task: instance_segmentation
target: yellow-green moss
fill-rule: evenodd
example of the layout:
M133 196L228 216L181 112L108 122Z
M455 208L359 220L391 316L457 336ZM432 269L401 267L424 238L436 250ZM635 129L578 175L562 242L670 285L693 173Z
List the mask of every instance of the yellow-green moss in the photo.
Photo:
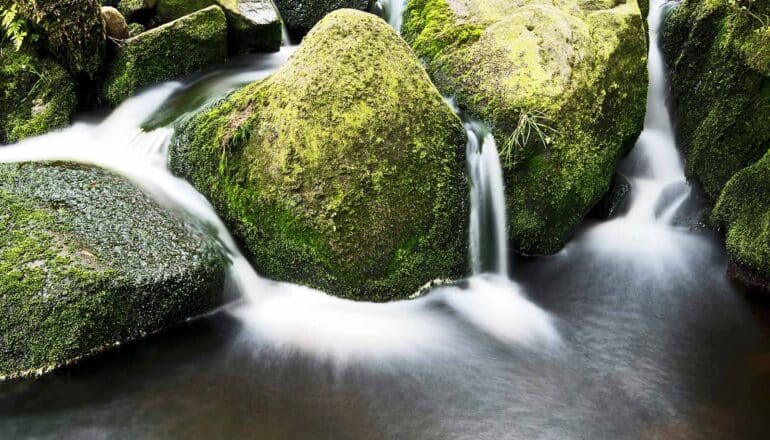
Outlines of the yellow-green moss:
M115 58L110 65L108 73L102 85L103 100L112 105L117 105L143 87L159 82L175 79L187 74L198 71L207 66L224 60L227 54L227 25L224 12L217 6L212 6L161 26L142 33L125 41Z
M436 278L461 276L465 274L467 241L467 186L463 172L465 136L460 121L442 99L413 53L386 23L373 15L342 9L327 16L311 31L290 61L270 77L242 89L182 127L171 151L171 167L206 195L245 246L257 271L267 276L322 288L333 294L356 299L385 300L411 295L421 285Z
M502 0L413 0L408 3L402 33L418 54L425 59L432 78L443 93L455 96L462 110L489 123L503 152L509 223L509 235L516 247L525 253L550 253L562 246L574 227L607 190L612 173L619 158L639 134L643 123L647 82L646 69L647 40L638 6L634 0L625 3L525 1L513 2ZM513 137L520 122L534 118L546 128L546 137L530 137L529 143L519 142Z

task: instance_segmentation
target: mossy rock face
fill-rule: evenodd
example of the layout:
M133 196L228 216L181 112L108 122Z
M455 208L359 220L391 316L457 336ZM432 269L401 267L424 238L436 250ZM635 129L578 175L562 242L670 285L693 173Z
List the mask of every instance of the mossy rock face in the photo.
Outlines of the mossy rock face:
M206 235L200 226L169 213L123 179L102 170L69 164L27 164L0 164L0 315L0 379L49 369L99 351L113 344L137 338L213 308L221 302L226 258L215 240Z
M159 0L158 7L158 14L163 22L167 22L212 5L219 5L227 15L229 48L231 53L240 53L256 51L279 51L282 41L281 21L272 0Z
M43 37L43 43L47 51L63 66L73 75L94 78L100 69L104 60L105 50L105 35L104 24L101 17L101 3L97 0L60 0L30 1L16 1L21 13L35 24L37 33Z
M53 61L40 59L23 52L17 52L13 48L0 46L0 108L0 143L11 143L30 136L39 135L68 125L72 114L76 107L75 85L68 73L60 66Z
M759 21L726 0L693 1L685 0L669 16L665 24L663 38L665 53L671 67L671 88L676 109L678 144L687 157L687 175L701 183L707 195L713 200L718 197L723 187L735 173L760 159L770 147L770 49L770 28L763 27ZM770 17L770 4L757 1L753 4L751 13Z
M181 126L172 148L170 161L173 172L190 180L197 189L206 195L246 248L257 271L269 277L313 286L342 297L379 301L407 297L431 279L464 276L467 266L468 186L463 172L465 133L460 122L432 84L419 61L389 25L372 14L343 9L327 16L311 31L290 61L269 78L245 87Z
M712 214L713 223L726 231L726 244L731 260L752 273L759 275L766 280L770 280L770 153L767 153L761 160L737 173L728 181L720 195Z
M301 32L307 32L326 15L336 10L345 8L356 9L363 11L369 11L375 0L273 0L279 11L281 16L288 28Z
M535 0L512 2L505 0L412 0L407 5L402 33L418 55L424 58L434 81L443 94L454 96L463 111L491 125L501 152L506 187L510 238L517 249L530 254L552 253L562 247L574 228L606 191L619 157L633 144L643 125L647 84L646 58L647 44L642 17L635 1L566 1L557 3Z
M227 24L223 10L216 6L212 6L140 34L125 41L110 66L108 74L102 86L103 97L108 104L117 105L143 87L159 82L171 80L193 72L199 71L205 67L223 61L227 53Z

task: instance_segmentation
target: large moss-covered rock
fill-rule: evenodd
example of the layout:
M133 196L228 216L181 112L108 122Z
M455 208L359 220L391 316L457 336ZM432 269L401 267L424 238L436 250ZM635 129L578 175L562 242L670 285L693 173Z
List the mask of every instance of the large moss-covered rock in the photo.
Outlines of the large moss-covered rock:
M105 49L105 33L104 26L101 16L101 3L97 0L47 0L43 1L23 0L15 0L20 12L34 23L46 49L53 57L73 75L94 78L101 67L104 59Z
M221 302L226 260L215 239L208 237L197 223L183 220L161 208L147 196L117 176L101 170L68 164L0 164L0 333L0 378L25 374L55 367L99 351L113 344L130 340L209 310Z
M53 61L40 59L23 51L18 52L12 48L0 45L0 110L0 144L14 142L26 137L38 135L67 125L76 107L75 87L71 78L64 69Z
M223 10L215 5L127 39L110 65L108 74L102 86L103 97L108 104L116 105L143 87L159 82L171 80L202 69L207 66L225 60L227 52L227 24Z
M301 32L306 32L314 26L318 21L331 12L339 9L346 8L357 9L363 11L368 11L375 2L372 0L273 0L280 13L285 23L290 29Z
M219 5L226 13L228 24L229 48L232 53L256 51L279 51L282 41L281 21L271 0L159 0L158 7L158 13L162 21L167 22L178 18L211 5Z
M671 67L671 88L676 108L677 132L679 146L686 155L688 176L701 183L708 196L715 200L724 186L735 173L760 159L770 146L770 27L762 26L761 22L750 14L770 17L770 2L756 0L752 5L751 14L728 0L686 0L672 12L665 24L663 38L665 52Z
M454 95L463 111L490 124L500 146L506 185L510 237L516 248L526 253L550 253L562 246L575 226L606 191L618 159L634 142L643 125L647 80L646 63L647 43L641 14L635 0L621 1L552 1L528 0L512 2L504 0L413 0L407 4L402 32L419 56L424 58L434 82L444 94Z
M730 276L743 283L770 291L770 155L770 29L770 1L760 0L748 3L723 0L684 0L670 15L665 24L663 39L665 52L671 67L671 89L676 106L678 141L686 156L688 175L702 184L707 195L717 202L712 214L713 224L726 232L727 251L731 260Z
M312 30L290 61L269 78L245 87L182 126L172 148L170 163L174 172L190 180L209 199L246 248L257 271L269 277L310 285L344 297L380 301L407 296L432 279L464 275L466 269L468 192L463 171L465 136L461 123L435 89L414 54L386 23L374 15L351 10L340 10L329 15Z

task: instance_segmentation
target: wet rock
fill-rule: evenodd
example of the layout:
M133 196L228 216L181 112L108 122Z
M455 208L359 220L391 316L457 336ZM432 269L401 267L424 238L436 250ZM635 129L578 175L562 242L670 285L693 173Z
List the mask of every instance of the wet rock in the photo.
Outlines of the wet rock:
M223 9L227 17L228 24L229 48L231 53L258 51L275 51L280 49L281 43L281 22L272 0L159 0L158 14L163 22L167 22L212 5L218 5Z
M143 22L150 18L154 13L157 1L155 0L121 0L118 5L118 9L128 22Z
M190 317L210 310L221 302L226 259L215 239L207 235L203 226L168 212L122 178L102 170L70 164L28 164L0 164L0 315L0 379L48 370L159 330Z
M225 16L220 7L212 6L140 34L126 40L109 67L102 89L104 101L115 106L142 88L159 82L171 80L193 72L199 71L205 67L223 61L227 54L227 26Z
M405 12L402 33L418 55L426 61L428 71L441 92L454 96L461 110L492 125L503 163L510 238L516 249L527 254L553 253L563 245L573 229L605 193L620 157L633 145L643 126L647 85L646 55L647 40L640 11L635 0L621 1L568 0L563 2L532 0L513 2L502 0L411 0Z
M75 85L69 74L59 65L53 61L39 58L24 51L18 52L13 48L0 46L0 112L0 144L15 142L24 138L42 134L68 125L77 103L75 92Z
M173 172L187 179L207 197L244 245L256 270L267 277L310 285L342 297L379 301L408 297L428 281L465 275L467 264L468 189L464 174L465 134L462 125L430 81L417 58L389 25L375 15L344 9L328 15L306 37L302 45L286 65L266 79L245 87L180 127L169 158Z
M105 29L107 36L116 39L125 39L129 38L129 32L128 25L125 19L119 11L112 7L102 7L101 10L102 18L105 24Z
M590 212L589 216L602 220L606 220L620 216L627 212L629 205L629 199L632 187L627 178L621 174L615 173L612 178L608 192L602 198Z
M339 9L346 8L357 9L363 11L368 11L374 4L374 0L275 0L275 4L279 11L285 23L291 30L303 33L307 32L319 21L325 16L331 12Z

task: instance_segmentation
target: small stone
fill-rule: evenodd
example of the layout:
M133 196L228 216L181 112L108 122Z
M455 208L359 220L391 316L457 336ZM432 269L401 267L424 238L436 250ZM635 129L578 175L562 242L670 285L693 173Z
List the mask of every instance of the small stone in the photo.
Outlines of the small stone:
M108 37L119 39L126 39L130 37L128 25L124 17L116 8L104 6L105 7L101 7L101 12L102 18L105 24L105 30Z

